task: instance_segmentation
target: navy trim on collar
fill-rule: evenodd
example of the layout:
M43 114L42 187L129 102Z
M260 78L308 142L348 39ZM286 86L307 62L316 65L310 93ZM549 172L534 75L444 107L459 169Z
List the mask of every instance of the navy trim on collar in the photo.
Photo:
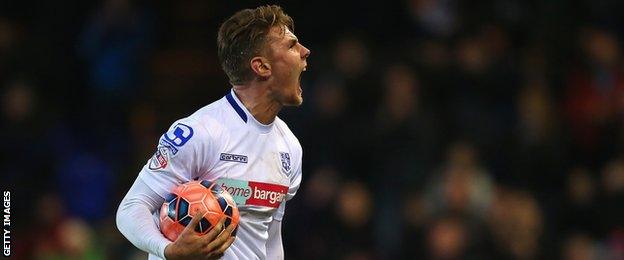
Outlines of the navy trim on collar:
M231 105L242 119L246 124L247 122L247 115L234 99L232 96L232 91L230 91L226 96L226 98Z

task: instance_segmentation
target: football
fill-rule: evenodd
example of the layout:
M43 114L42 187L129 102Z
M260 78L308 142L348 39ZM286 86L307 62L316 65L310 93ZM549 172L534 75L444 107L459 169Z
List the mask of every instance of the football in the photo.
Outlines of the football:
M224 223L225 227L232 225L236 226L232 234L235 235L238 227L239 219L239 213L236 205L233 199L229 193L214 182L204 180L202 181L191 181L180 185L175 188L163 204L160 213L160 230L170 241L175 241L180 234L191 221L195 215L203 211L206 213L195 228L196 232L203 235L209 232L225 215L226 219Z

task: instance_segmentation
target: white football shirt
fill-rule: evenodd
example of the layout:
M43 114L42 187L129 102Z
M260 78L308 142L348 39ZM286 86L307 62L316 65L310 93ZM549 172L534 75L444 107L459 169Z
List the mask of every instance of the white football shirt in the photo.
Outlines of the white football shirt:
M236 202L240 213L240 221L234 244L225 252L224 259L266 259L269 236L269 224L274 220L281 221L284 214L285 202L294 196L301 182L302 149L298 140L283 121L277 117L270 125L261 124L249 113L232 89L225 97L202 108L186 118L176 121L160 139L156 152L139 173L139 178L164 199L176 185L193 180L206 180L215 181L230 193ZM154 220L158 223L158 212L154 212ZM160 259L154 255L150 255L150 259Z

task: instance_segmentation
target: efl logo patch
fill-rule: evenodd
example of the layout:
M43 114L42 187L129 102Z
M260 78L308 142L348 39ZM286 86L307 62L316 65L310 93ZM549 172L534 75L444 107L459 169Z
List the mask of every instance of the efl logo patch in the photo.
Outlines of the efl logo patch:
M240 155L225 153L221 153L220 156L220 160L222 161L226 161L243 163L247 163L248 161L248 157L244 155Z
M156 152L151 159L148 167L149 167L150 170L157 170L166 168L168 164L169 156L168 151L169 149L165 147L158 147Z
M275 184L237 180L233 179L219 178L216 182L221 188L227 190L229 194L233 197L238 206L247 205L262 206L274 208L278 208L285 199L289 187Z
M291 169L291 165L290 154L288 153L283 152L279 152L280 156L282 169L283 169L288 177L289 174Z

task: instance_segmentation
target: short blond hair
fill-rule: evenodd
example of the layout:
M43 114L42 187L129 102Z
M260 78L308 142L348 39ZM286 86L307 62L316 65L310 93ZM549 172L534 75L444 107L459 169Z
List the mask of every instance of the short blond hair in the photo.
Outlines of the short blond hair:
M236 13L225 21L220 27L217 39L218 54L222 68L228 77L231 84L237 85L244 84L253 79L254 75L249 65L250 60L261 53L267 42L267 36L272 28L276 26L285 27L294 32L294 23L291 17L284 13L280 6L272 5L268 5L252 9L245 9Z

